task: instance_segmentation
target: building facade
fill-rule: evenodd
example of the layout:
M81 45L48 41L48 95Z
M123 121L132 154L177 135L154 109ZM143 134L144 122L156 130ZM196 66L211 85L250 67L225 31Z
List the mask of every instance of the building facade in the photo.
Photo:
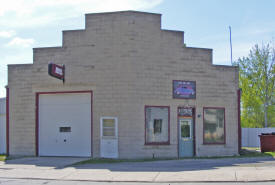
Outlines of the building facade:
M212 65L212 49L186 47L184 43L184 32L161 29L161 15L157 14L131 11L105 13L86 14L85 21L85 29L77 30L63 31L63 42L61 47L33 48L33 64L8 65L8 74L7 98L8 104L8 154L13 155L63 156L84 156L114 158L136 158L234 155L238 154L239 140L238 68L231 66ZM65 67L65 81L54 78L48 74L48 67L50 63ZM55 68L55 72L63 75L63 71Z
M0 154L6 154L6 99L4 98L0 98Z

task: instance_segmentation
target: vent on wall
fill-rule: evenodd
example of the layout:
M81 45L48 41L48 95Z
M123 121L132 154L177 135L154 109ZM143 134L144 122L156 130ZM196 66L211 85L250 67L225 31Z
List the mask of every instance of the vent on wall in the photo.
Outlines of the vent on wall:
M71 132L71 127L59 127L59 132Z

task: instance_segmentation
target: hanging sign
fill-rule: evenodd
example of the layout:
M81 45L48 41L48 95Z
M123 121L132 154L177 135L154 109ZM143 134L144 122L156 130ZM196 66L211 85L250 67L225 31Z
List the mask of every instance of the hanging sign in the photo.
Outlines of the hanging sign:
M57 78L61 80L63 80L63 84L65 80L65 65L59 65L51 63L48 66L48 72L50 76Z

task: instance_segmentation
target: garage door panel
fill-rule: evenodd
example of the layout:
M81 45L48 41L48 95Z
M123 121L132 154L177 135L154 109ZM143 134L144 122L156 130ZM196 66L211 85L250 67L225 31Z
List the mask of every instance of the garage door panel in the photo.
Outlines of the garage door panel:
M91 98L90 94L86 93L84 94L65 94L45 95L41 95L39 102L39 156L91 156Z
M40 95L39 103L40 103L44 105L54 105L54 104L58 105L75 104L89 104L89 102L87 102L87 98L91 98L89 93L62 93L58 94L44 94ZM77 97L77 99L73 98L71 97Z

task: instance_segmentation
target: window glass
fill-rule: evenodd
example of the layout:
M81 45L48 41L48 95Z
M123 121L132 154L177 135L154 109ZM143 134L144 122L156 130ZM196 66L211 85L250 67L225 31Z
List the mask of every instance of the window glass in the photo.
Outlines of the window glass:
M103 119L103 127L115 127L115 120L113 119Z
M204 143L210 143L208 144L215 143L223 143L225 142L224 133L225 129L224 128L225 119L224 117L225 113L223 108L204 108Z
M115 136L115 119L103 119L103 136Z
M190 124L187 122L189 121L184 121L181 125L181 137L184 138L190 138L190 131L191 133Z
M146 143L167 143L169 140L168 136L169 118L169 112L168 107L146 107L145 113L146 121Z
M162 119L154 119L154 134L159 134L157 133L161 134L162 130Z

